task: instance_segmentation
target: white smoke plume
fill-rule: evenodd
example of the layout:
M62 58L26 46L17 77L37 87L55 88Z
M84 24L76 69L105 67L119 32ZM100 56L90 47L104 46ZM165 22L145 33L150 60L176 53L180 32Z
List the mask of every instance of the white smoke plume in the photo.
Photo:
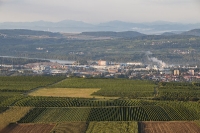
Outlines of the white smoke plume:
M157 63L160 67L166 67L168 65L166 63L161 60L156 59L158 58L153 57L149 59L151 60L150 61Z
M166 67L167 67L167 64L161 60L160 60L155 57L150 57L148 56L152 54L152 52L148 51L147 50L146 54L149 61L157 63L159 66L159 67L163 67L161 68Z

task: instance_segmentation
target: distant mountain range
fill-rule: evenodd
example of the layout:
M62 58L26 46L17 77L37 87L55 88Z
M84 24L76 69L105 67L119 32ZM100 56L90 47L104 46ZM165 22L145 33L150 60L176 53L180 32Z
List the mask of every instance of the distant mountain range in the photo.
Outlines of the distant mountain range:
M160 35L150 35L139 33L141 32L131 31L116 32L110 31L98 31L85 32L74 34L70 34L68 35L57 32L41 31L34 30L20 29L0 29L0 38L3 37L13 37L17 38L26 37L36 37L36 36L45 38L64 38L72 35L76 38L79 37L83 39L81 36L88 38L87 37L87 36L96 38L101 37L119 38L129 38L140 37L147 38L151 36L152 37L163 37L165 38L166 36L173 37L190 36L200 36L200 29L195 29L187 31L180 33L166 32Z
M30 22L8 22L0 23L0 29L27 29L34 30L47 31L56 32L77 33L85 32L98 31L112 31L116 32L129 31L135 31L146 34L161 34L165 32L169 32L178 33L186 31L193 29L200 29L200 23L192 24L185 24L169 22L162 21L158 21L150 23L134 23L119 21L113 21L97 24L91 24L80 21L67 20L63 20L65 21L55 22L40 21Z

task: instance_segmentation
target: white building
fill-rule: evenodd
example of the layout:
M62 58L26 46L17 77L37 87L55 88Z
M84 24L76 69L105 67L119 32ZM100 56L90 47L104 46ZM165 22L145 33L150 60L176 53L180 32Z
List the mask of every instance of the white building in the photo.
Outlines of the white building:
M107 61L101 60L99 60L98 63L99 66L106 66L107 65Z
M174 75L179 75L179 73L180 75L179 70L174 70Z
M188 74L189 72L189 74L194 76L194 70L189 70Z
M140 62L128 62L127 65L144 65Z

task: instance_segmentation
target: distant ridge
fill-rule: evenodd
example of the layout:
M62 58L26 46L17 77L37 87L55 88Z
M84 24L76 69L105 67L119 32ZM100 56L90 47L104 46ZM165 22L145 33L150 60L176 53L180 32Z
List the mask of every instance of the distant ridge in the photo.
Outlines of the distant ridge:
M194 30L187 31L182 33L182 35L187 35L200 36L200 29L192 29Z
M127 38L135 37L142 36L146 35L138 32L132 31L119 32L105 31L100 31L98 32L83 32L79 35L95 36L96 37L112 37Z
M46 31L57 32L78 33L84 32L99 31L112 31L116 32L129 31L135 31L146 34L161 34L165 32L180 31L187 31L193 29L200 29L200 23L192 24L186 24L170 22L163 21L159 21L148 23L141 23L125 22L116 20L114 21L106 22L98 24L92 24L80 21L68 20L62 20L64 21L56 22L41 21L29 22L8 22L0 23L0 29L26 29L35 30Z
M78 35L76 36L81 38L81 36L96 37L101 37L120 38L132 38L145 39L152 38L156 39L161 38L179 38L185 36L200 36L200 29L192 29L194 30L186 31L181 33L165 32L164 33L159 35L155 34L150 34L152 35L146 34L145 34L135 31L124 31L120 32L108 31L96 31L77 33L72 35ZM52 38L65 38L69 35L69 36L73 34L70 34L65 34L57 32L43 31L36 30L20 29L0 29L0 37L12 37L16 38L27 37L35 37Z
M0 29L0 33L1 35L12 36L16 36L14 37L19 36L23 36L27 35L26 36L28 35L31 36L29 35L34 36L44 36L55 37L59 37L63 36L59 33L56 33L45 31L27 30L28 29Z

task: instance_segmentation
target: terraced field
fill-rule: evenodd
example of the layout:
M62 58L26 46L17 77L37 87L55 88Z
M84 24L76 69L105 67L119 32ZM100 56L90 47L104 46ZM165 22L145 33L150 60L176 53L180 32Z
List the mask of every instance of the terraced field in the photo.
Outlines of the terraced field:
M73 98L55 97L26 97L22 99L17 101L14 105L17 106L24 106L41 107L92 107L117 106L133 106L150 105L155 105L156 103L157 102L146 100L141 100L117 99L112 99L108 100L104 99L98 99L92 98L92 99L74 98Z
M192 109L186 108L185 108L184 104L180 105L178 103L173 107L168 107L170 106L164 104L165 106L158 105L154 105L130 106L123 106L125 107L120 106L88 107L71 107L69 108L65 107L59 108L61 107L36 108L32 110L24 117L18 122L22 123L34 123L32 122L41 123L47 123L51 122L55 123L59 122L76 121L169 121L192 120L196 120L200 119L200 118L196 111Z
M156 95L155 88L156 84L149 81L145 81L121 79L100 79L68 78L64 79L64 77L19 77L19 79L16 77L0 77L1 81L0 86L0 130L3 129L3 132L18 132L30 130L38 133L37 129L45 132L69 132L80 133L85 132L89 133L104 132L138 132L161 132L156 127L162 127L166 126L171 129L185 126L183 131L193 132L200 131L198 127L200 118L200 101L189 101L187 97L183 100L177 99L172 101L168 100L161 101ZM90 95L90 97L84 98L79 98L82 94L80 90L86 91L88 89L90 91L97 88L100 88L92 94L84 94L82 95ZM64 94L63 89L69 89L73 92L77 92L71 96ZM31 96L26 94L33 94L35 90L40 95ZM41 123L45 126L47 126L48 131L46 131L41 127ZM44 94L47 92L51 93L41 97L40 90ZM195 84L190 86L198 90ZM161 88L164 90L168 90L168 88ZM182 133L181 129L176 131ZM188 90L192 88L188 88L188 84L186 84ZM189 129L190 126L195 129ZM100 98L93 95L95 95L102 97ZM174 90L178 90L176 86ZM49 92L52 88L53 92ZM166 128L162 130L165 132ZM58 88L62 90L57 90ZM178 87L180 89L179 84Z

